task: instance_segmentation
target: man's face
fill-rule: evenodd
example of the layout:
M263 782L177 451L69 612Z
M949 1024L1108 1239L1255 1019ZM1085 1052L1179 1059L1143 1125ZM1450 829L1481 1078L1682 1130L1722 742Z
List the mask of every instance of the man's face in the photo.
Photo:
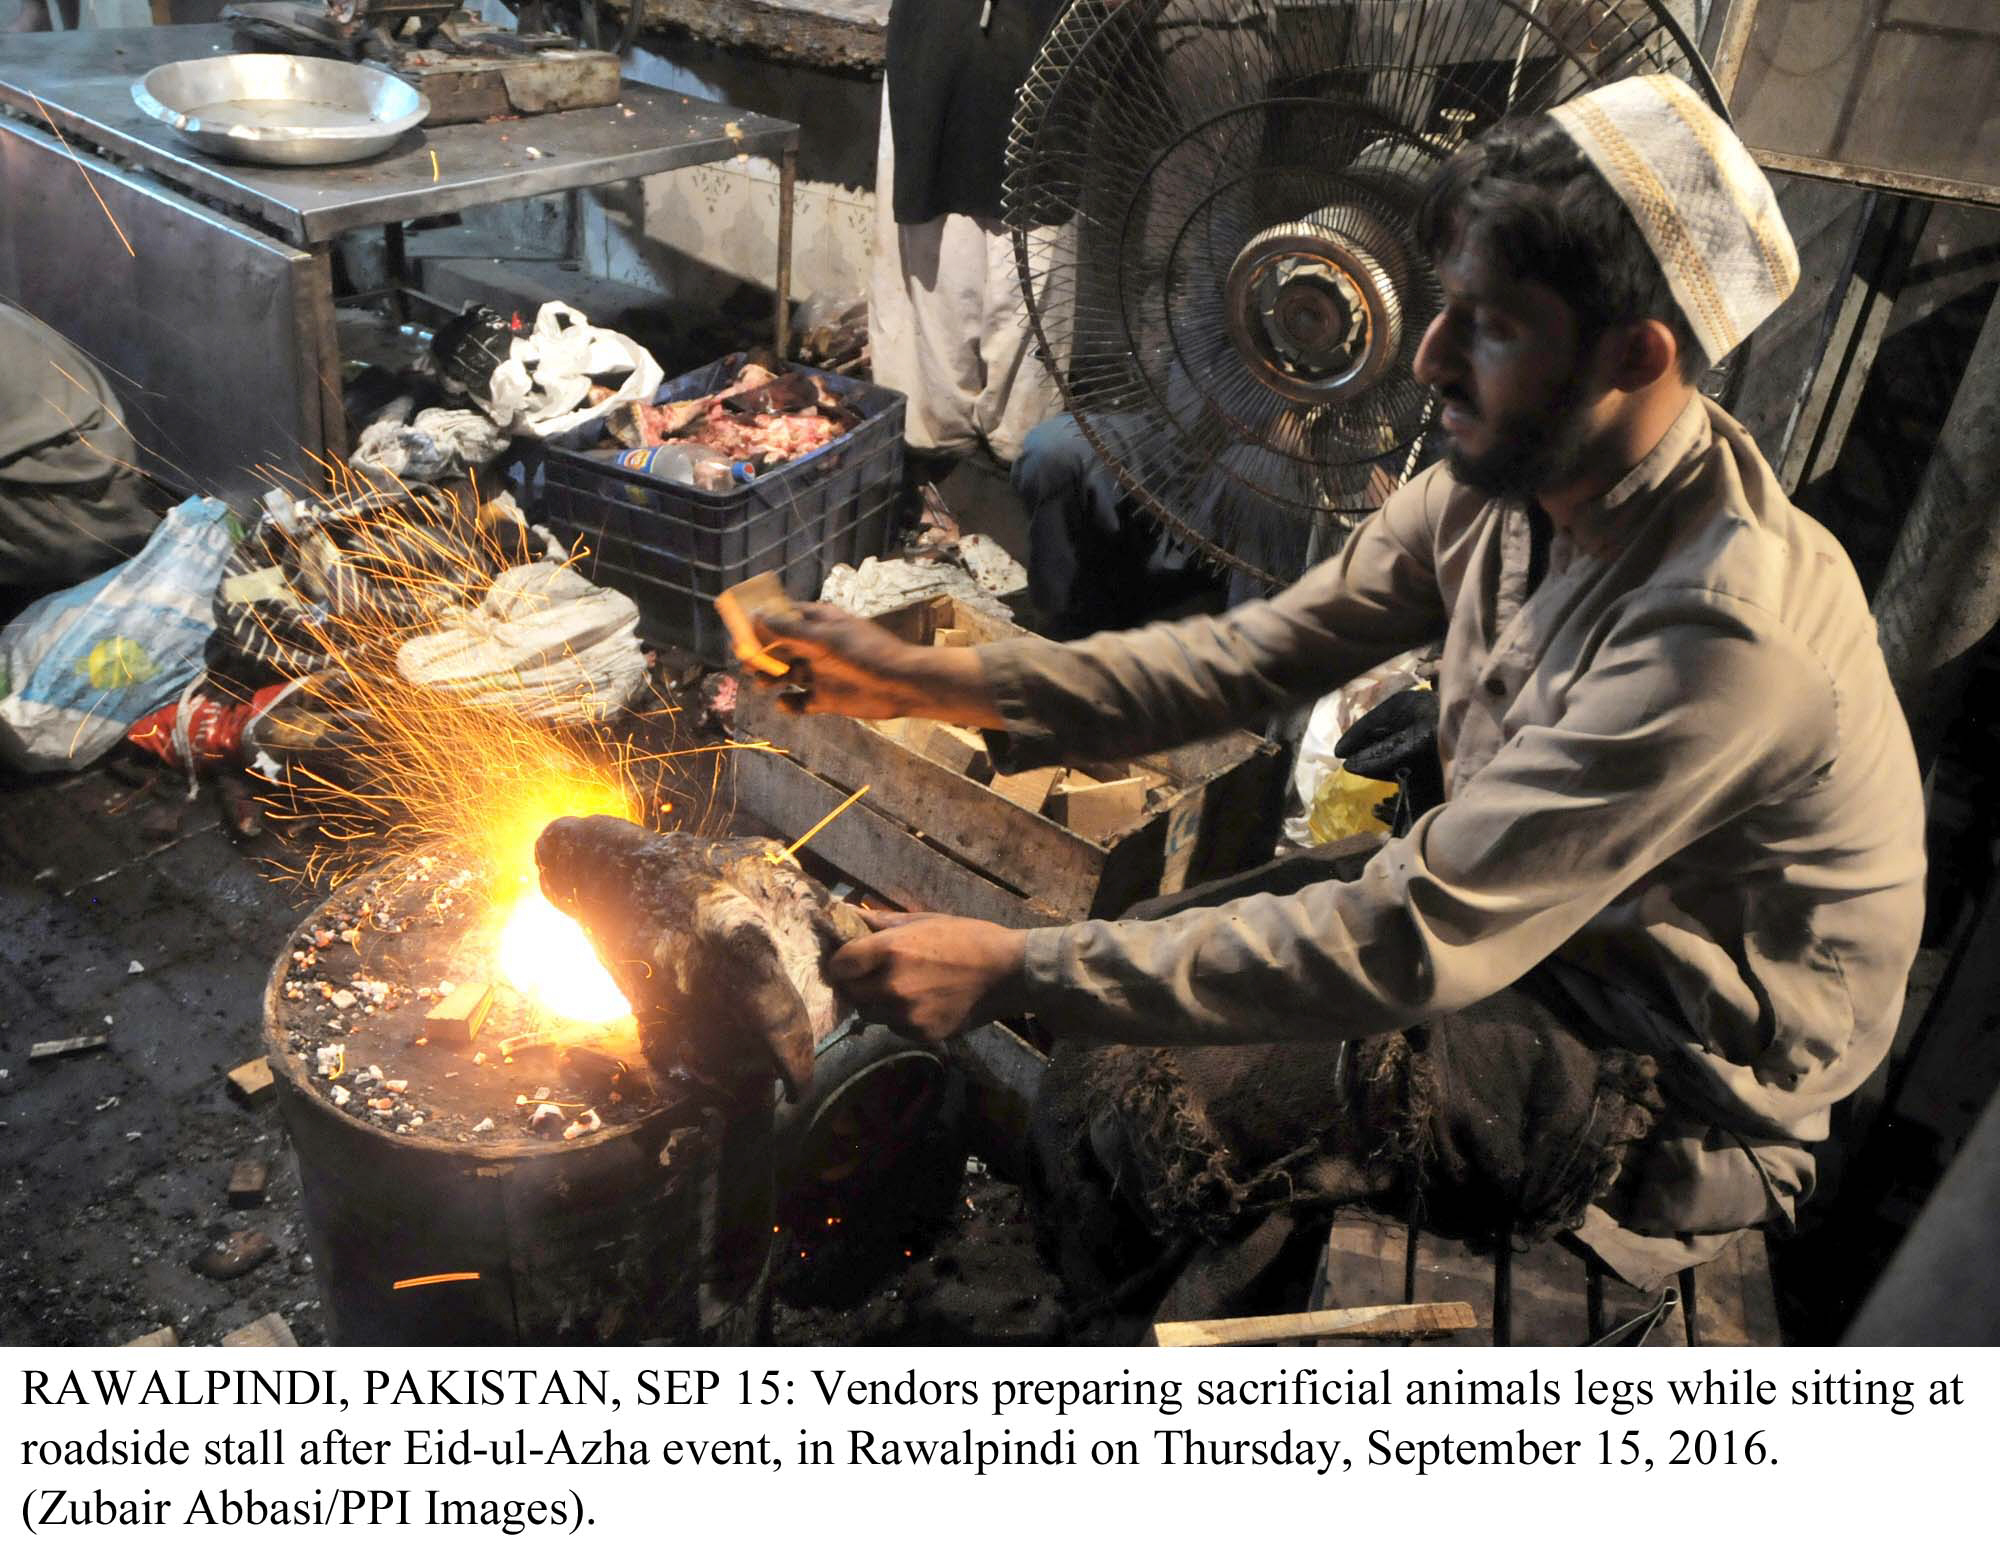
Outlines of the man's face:
M1441 425L1449 441L1448 465L1456 479L1496 495L1525 497L1563 485L1578 474L1596 428L1591 412L1599 395L1588 381L1576 314L1554 290L1536 281L1515 279L1490 261L1479 244L1460 242L1438 267L1445 303L1421 343L1413 368L1417 379L1436 390L1442 401Z

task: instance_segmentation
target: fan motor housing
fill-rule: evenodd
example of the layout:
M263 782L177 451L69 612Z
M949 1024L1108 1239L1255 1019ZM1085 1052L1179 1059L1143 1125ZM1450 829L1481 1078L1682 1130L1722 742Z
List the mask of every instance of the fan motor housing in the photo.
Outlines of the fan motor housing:
M1399 244L1380 224L1351 208L1331 208L1304 218L1267 227L1246 243L1231 266L1225 289L1225 326L1251 373L1275 392L1304 404L1337 404L1359 396L1383 379L1396 359L1402 338L1403 309L1395 276Z

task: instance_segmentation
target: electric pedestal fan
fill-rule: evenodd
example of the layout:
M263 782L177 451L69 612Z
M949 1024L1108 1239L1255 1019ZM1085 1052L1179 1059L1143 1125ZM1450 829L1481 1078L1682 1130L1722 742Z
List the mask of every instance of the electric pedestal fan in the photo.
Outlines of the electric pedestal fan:
M1032 328L1083 433L1146 512L1205 556L1268 588L1293 580L1418 466L1435 408L1410 373L1418 342L1440 303L1436 279L1411 227L1425 181L1457 146L1505 115L1537 113L1624 75L1667 71L1688 80L1720 112L1720 94L1689 38L1690 0L1080 0L1052 27L1017 105L1008 152L1005 206Z

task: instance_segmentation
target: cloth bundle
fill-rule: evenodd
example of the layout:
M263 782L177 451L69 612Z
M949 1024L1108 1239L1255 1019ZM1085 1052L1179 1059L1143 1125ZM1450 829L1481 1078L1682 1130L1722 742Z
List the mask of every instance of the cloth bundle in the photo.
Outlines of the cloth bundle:
M282 678L296 678L330 668L328 629L336 621L416 627L444 605L475 593L492 573L492 563L443 516L456 510L426 487L416 484L407 491L364 496L330 506L274 489L265 495L262 520L226 560L214 601L214 619L233 654ZM440 514L441 522L421 521L406 516L412 507Z
M366 476L405 482L430 482L462 476L496 461L513 440L507 432L478 410L435 407L411 415L413 401L407 397L394 401L360 436L350 462Z
M561 724L603 720L629 705L645 679L645 659L636 634L638 608L626 595L593 585L560 562L540 561L501 572L477 609L461 611L442 629L410 638L397 650L396 671L411 684L451 693L471 705L507 708L529 719Z

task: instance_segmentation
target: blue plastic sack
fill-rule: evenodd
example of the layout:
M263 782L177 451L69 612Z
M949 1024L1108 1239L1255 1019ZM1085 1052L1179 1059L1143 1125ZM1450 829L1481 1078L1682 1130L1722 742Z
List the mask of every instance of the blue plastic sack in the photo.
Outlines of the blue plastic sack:
M100 575L38 601L0 632L0 760L30 771L82 768L112 747L134 721L176 700L205 668L204 651L214 626L213 599L226 559L240 534L240 526L224 503L206 497L188 500L167 513L140 554Z

